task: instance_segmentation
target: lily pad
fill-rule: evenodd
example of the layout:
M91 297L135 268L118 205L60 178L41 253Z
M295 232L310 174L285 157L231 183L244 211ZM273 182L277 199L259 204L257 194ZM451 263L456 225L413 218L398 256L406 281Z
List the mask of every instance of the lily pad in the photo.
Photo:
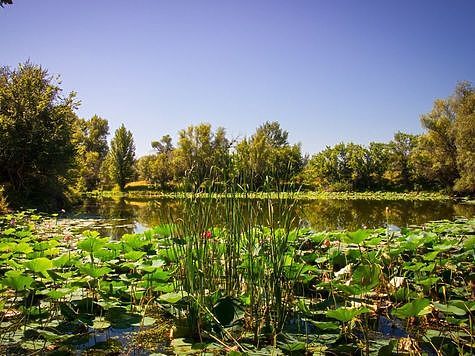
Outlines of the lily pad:
M395 316L403 319L406 318L418 316L422 316L430 313L431 311L430 301L427 299L418 299L411 302L407 303L401 307L393 310L392 313Z
M171 303L169 304L174 304L178 302L188 295L188 293L183 291L184 292L175 292L167 293L160 295L159 299L164 302Z
M456 307L458 306L448 304L448 305L443 304L435 302L433 303L435 308L444 313L453 314L460 316L464 316L466 314L466 310Z
M7 271L5 274L5 278L1 280L1 283L6 286L11 288L18 292L29 288L33 282L33 278L29 276L23 275L21 271Z
M39 257L29 261L25 262L25 267L31 270L36 273L41 273L47 277L49 276L47 274L46 271L53 268L53 264L51 260L47 258L43 257Z
M342 307L334 310L330 310L326 312L327 317L331 318L336 319L342 322L348 322L355 318L355 317L364 313L368 313L371 310L365 307L359 308L348 308Z
M109 328L111 325L111 323L103 318L102 317L100 318L95 318L93 322L93 328L97 330L103 330Z

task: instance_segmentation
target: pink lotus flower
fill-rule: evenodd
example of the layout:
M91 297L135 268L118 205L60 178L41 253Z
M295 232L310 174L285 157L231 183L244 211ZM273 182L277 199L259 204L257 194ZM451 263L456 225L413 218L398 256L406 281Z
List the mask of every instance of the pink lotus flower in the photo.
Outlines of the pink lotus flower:
M202 234L202 238L207 239L211 239L212 237L212 232L208 230L206 232L205 230Z

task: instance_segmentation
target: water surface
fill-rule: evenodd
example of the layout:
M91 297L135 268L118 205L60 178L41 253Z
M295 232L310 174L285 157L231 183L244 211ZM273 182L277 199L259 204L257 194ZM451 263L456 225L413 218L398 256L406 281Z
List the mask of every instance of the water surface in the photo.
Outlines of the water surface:
M296 226L309 226L317 230L328 230L345 229L354 230L366 227L371 228L382 227L389 223L401 227L424 224L429 221L462 217L469 218L475 216L475 205L459 203L454 201L364 200L299 200L295 202L285 201L273 201L271 211L267 200L257 199L239 200L239 206L230 208L229 203L217 200L203 199L192 204L201 204L200 209L208 211L210 224L221 225L228 219L231 213L243 215L243 219L251 217L260 224L268 225L273 218L276 224L282 223L278 219L284 215L292 217L292 224ZM78 218L95 219L102 233L116 237L126 233L139 232L160 224L173 222L183 218L189 213L189 207L182 200L166 198L158 199L132 199L88 198L83 204L68 214L68 217Z

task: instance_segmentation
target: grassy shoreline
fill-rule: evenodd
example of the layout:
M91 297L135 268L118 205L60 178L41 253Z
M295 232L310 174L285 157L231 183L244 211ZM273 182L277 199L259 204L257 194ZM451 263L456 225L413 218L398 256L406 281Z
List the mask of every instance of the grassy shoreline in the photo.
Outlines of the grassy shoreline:
M235 193L216 193L200 192L196 193L188 192L167 192L155 190L135 190L131 189L124 192L107 190L86 192L84 196L93 197L103 197L118 198L122 197L137 198L154 198L177 199L190 199L203 198L201 199L231 197L239 199L285 199L308 200L404 200L433 201L454 200L455 198L447 194L436 192L339 192L257 192ZM463 198L462 200L468 203L474 202L467 198Z

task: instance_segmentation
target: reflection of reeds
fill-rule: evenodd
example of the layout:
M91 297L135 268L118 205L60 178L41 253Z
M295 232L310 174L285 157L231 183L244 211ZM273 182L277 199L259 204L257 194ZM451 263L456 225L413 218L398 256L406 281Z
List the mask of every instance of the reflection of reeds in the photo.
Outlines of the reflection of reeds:
M331 199L308 200L302 199L302 193L291 194L285 192L280 196L287 199L288 204L274 204L274 216L280 216L280 207L284 210L291 209L291 214L300 220L306 221L314 230L332 230L341 229L356 230L362 227L378 228L386 224L385 207L389 207L391 211L391 223L401 227L413 225L420 225L427 221L436 220L461 216L469 218L475 215L475 205L457 203L452 201L395 200ZM175 194L174 198L167 197L151 198L131 198L119 200L103 199L89 201L89 206L84 207L83 211L108 218L124 218L137 221L144 226L149 228L182 218L185 212L184 205L185 201L205 201L211 198L214 202L210 202L214 226L223 226L229 218L229 212L226 207L226 196L232 193L228 191L219 194L203 193L195 194L194 199L188 194ZM247 205L252 204L256 205L255 214L253 218L261 224L265 225L269 219L267 208L259 209L270 198L275 201L279 193L272 193L260 192L257 198L253 192L247 195L241 190L232 194L237 204ZM118 238L124 233L133 232L125 229L114 229L114 237ZM247 209L243 208L239 212L244 215L241 219L246 219Z

